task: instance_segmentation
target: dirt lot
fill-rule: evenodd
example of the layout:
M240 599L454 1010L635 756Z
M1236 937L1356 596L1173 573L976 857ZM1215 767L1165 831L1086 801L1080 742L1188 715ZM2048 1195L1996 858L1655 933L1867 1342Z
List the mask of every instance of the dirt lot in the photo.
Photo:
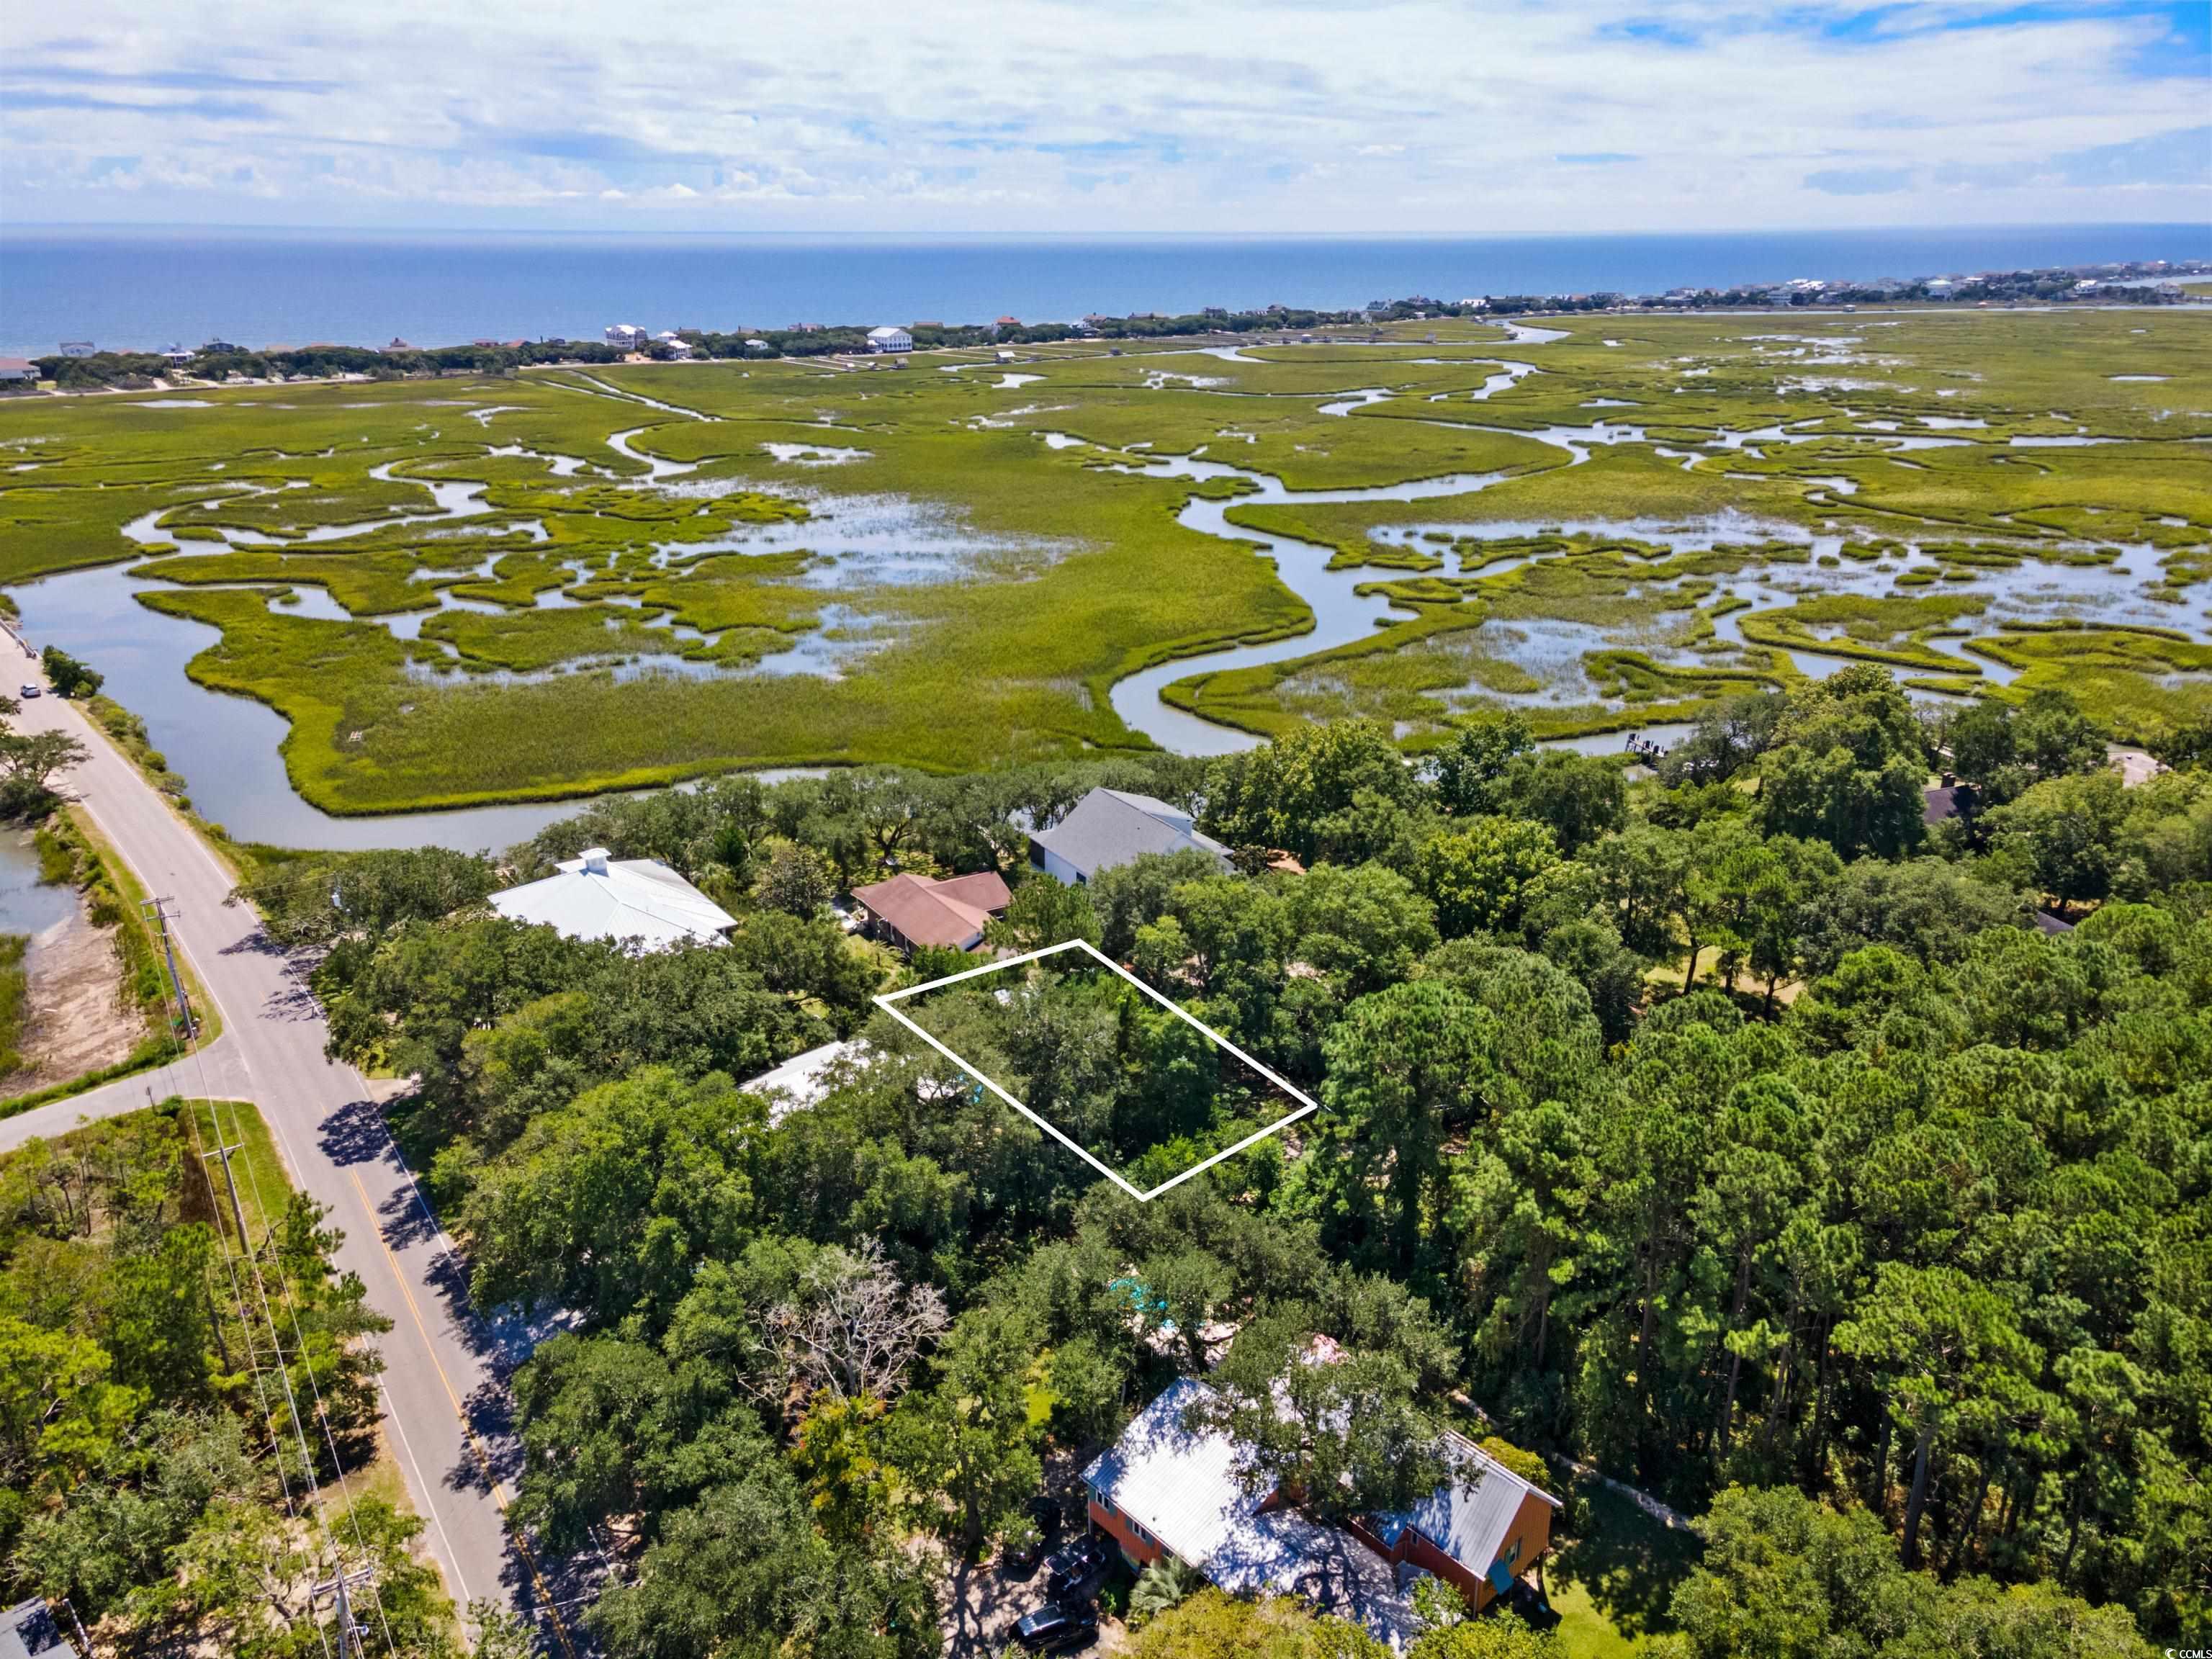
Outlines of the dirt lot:
M29 982L27 1014L22 1050L31 1064L0 1082L0 1094L18 1095L63 1083L125 1060L144 1033L140 1015L123 1000L120 966L109 931L92 926L81 902L69 915L34 936L24 958Z
M995 1565L956 1566L946 1585L945 1651L948 1659L997 1659L1005 1653L1020 1654L1011 1644L1018 1619L1046 1601L1042 1565L1024 1572L1010 1569L1003 1574ZM1127 1645L1127 1633L1118 1620L1103 1619L1097 1644L1081 1651L1082 1659L1121 1653Z

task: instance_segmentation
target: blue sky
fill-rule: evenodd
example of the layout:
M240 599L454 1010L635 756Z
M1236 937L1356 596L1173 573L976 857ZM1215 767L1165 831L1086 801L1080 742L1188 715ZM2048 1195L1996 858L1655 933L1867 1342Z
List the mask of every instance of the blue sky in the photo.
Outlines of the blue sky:
M711 5L653 0L483 0L466 7L416 0L80 0L0 12L0 190L10 222L283 224L792 231L1527 234L2212 219L2212 1L1944 0L1831 5L1634 0L1504 4L1382 0L1030 0L1030 3Z

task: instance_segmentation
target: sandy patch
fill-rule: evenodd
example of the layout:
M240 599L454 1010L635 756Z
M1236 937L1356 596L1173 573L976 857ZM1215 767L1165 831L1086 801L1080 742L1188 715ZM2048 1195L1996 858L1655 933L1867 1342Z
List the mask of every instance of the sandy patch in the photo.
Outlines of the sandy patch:
M22 1050L31 1065L0 1083L6 1094L21 1094L60 1084L125 1060L144 1034L143 1019L124 1000L121 968L110 931L93 926L81 902L71 914L34 936L24 957L29 981L27 1014Z

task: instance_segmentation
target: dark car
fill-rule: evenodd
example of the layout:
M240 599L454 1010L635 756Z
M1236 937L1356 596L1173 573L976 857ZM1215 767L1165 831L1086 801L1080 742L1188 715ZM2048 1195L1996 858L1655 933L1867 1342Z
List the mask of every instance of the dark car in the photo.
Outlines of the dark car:
M1058 1598L1066 1596L1094 1583L1103 1575L1109 1559L1105 1547L1094 1538L1085 1537L1066 1545L1047 1559L1046 1569L1048 1593Z
M1085 1604L1050 1603L1024 1616L1018 1624L1015 1639L1023 1649L1033 1654L1057 1653L1087 1646L1098 1634L1098 1619L1094 1610Z

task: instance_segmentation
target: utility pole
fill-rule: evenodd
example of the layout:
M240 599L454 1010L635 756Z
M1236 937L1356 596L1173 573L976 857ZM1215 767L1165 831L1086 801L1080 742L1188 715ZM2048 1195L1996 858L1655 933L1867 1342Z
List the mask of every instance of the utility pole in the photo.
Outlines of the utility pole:
M311 1605L319 1606L325 1596L335 1597L337 1616L338 1659L368 1659L365 1632L355 1618L349 1593L352 1587L369 1581L374 1577L372 1570L365 1566L349 1573L341 1569L332 1578L311 1586Z
M172 988L185 1040L189 1043L197 1037L197 1026L181 980L175 957L173 941L167 926L171 901L161 896L142 901L142 911L149 915L159 933Z
M255 1254L242 1213L242 1207L231 1163L232 1155L244 1150L244 1142L229 1146L217 1145L210 1151L202 1154L203 1158L214 1158L220 1161L224 1174L231 1209L241 1253L248 1256ZM197 1106L188 1106L186 1109L197 1112ZM210 1112L210 1127L214 1127L212 1112Z

